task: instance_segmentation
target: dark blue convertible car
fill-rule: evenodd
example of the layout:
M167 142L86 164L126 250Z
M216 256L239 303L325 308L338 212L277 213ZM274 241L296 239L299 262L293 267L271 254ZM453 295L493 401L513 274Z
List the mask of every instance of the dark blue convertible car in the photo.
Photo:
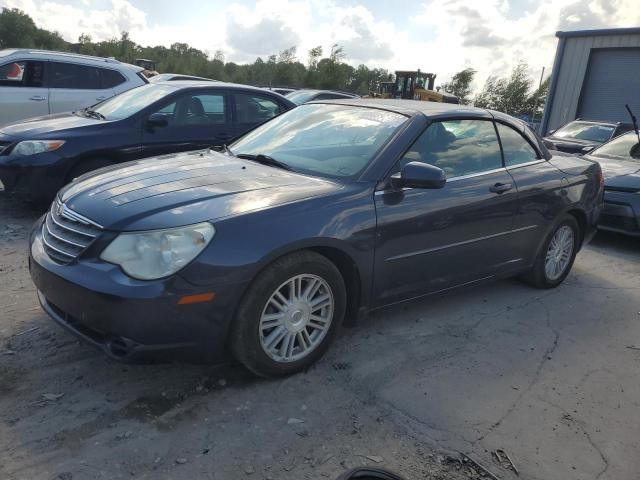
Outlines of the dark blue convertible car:
M169 155L107 168L83 176L60 191L49 212L36 225L31 236L30 269L43 308L58 323L120 360L171 354L215 361L229 352L259 376L287 375L305 368L322 355L345 316L355 318L382 306L506 276L522 275L539 288L554 288L567 277L579 248L592 237L603 197L603 176L598 163L568 156L552 157L537 134L509 116L485 110L429 102L346 100L302 105L253 130L227 148Z

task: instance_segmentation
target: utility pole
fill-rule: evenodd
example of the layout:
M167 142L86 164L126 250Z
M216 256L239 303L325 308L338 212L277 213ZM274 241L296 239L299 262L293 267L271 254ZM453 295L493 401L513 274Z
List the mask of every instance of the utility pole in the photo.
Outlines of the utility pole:
M545 69L544 65L540 76L539 85L539 89L541 88L543 81ZM531 123L532 127L533 127L535 123L536 110L535 106L534 109L532 113ZM546 104L546 100L545 98L545 102Z

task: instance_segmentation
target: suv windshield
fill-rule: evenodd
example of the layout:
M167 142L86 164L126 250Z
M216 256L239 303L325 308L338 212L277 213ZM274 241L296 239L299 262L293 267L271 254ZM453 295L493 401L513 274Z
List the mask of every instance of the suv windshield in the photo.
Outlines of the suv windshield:
M624 135L620 136L591 152L589 155L595 157L609 157L618 158L640 162L640 158L632 154L638 150L638 140L634 132L631 132Z
M572 122L562 127L553 133L552 137L583 140L604 143L610 139L615 129L615 126L576 121L577 122Z
M235 155L261 155L271 157L296 171L333 178L343 178L352 177L363 171L378 151L408 118L397 113L370 108L330 105L311 104L298 107L272 120L249 133L230 146Z
M106 120L118 120L126 118L140 111L155 102L163 98L168 94L175 90L175 87L168 85L154 85L148 84L143 86L130 90L107 100L94 107L93 110L104 116Z

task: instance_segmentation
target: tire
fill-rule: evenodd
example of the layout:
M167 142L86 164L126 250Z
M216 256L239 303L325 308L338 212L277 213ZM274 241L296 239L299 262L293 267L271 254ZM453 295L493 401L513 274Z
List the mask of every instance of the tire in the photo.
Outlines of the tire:
M561 284L570 272L573 264L579 247L581 235L580 229L576 220L572 215L565 215L556 225L545 240L543 246L538 254L532 270L523 277L528 283L537 288L544 289L554 288ZM567 257L557 269L548 268L547 259L547 255L553 255L552 247L557 254L556 260L560 257ZM567 235L571 234L571 242L567 239L565 245L572 249L569 253L566 248L558 250L560 243L564 241L563 232ZM556 238L554 246L551 244Z
M308 251L300 251L278 259L257 276L244 296L238 309L230 335L230 347L235 357L256 375L266 377L286 376L307 368L322 356L331 342L339 325L343 321L346 305L346 290L344 280L335 265L322 255ZM294 282L295 294L291 290Z
M84 159L86 160L81 160L72 168L67 177L67 183L71 182L76 178L93 171L101 168L113 165L113 163L107 160L101 159Z
M337 480L403 480L403 478L399 475L386 469L375 467L356 467L340 475Z

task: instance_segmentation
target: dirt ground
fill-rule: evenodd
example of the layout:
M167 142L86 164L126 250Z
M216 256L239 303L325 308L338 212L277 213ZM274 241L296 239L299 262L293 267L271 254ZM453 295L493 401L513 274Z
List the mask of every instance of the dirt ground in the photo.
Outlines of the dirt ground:
M350 467L365 464L390 467L410 479L449 479L480 478L478 471L453 460L465 452L501 478L517 478L507 462L499 463L492 452L501 447L509 454L522 479L635 479L640 466L640 416L640 241L601 233L578 257L573 273L559 289L539 292L513 279L381 311L355 328L344 329L326 356L308 372L280 380L257 380L239 366L125 365L113 362L53 324L40 309L27 270L27 233L38 212L0 195L0 479L238 479L333 479Z

